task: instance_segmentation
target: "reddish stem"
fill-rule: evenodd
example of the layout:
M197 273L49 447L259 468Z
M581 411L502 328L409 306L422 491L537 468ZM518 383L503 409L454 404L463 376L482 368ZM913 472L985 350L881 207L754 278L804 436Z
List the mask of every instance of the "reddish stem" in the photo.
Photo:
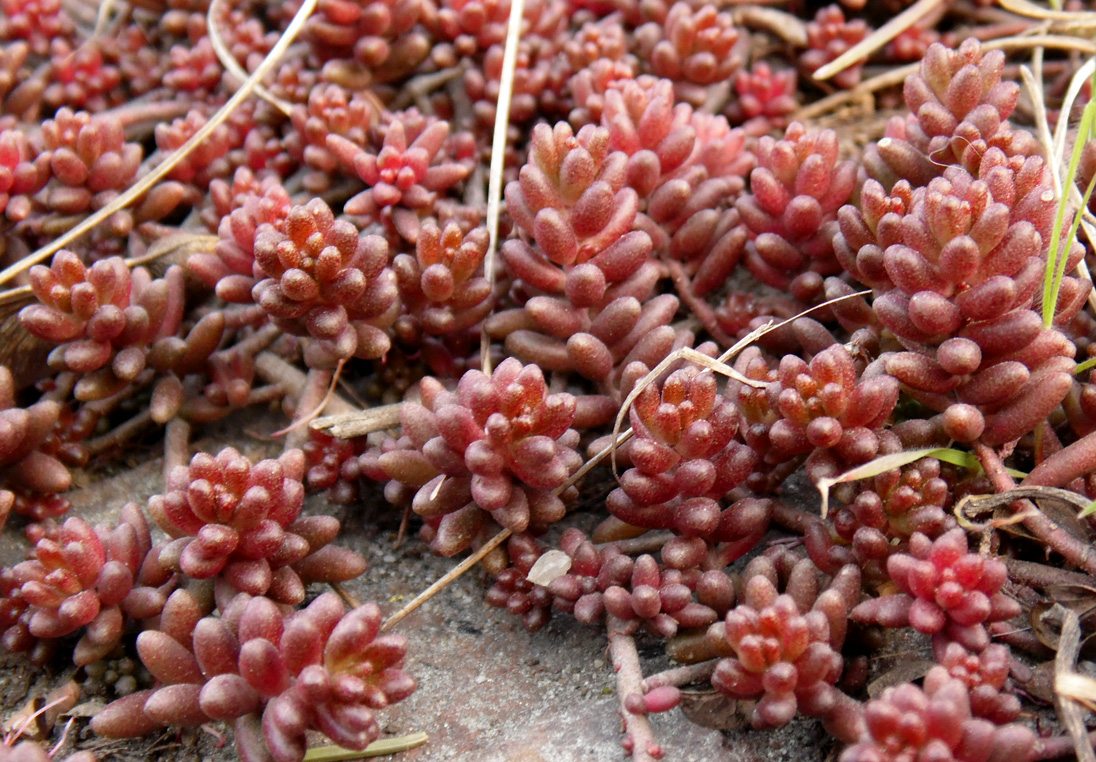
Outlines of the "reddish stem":
M1041 739L1036 742L1034 760L1048 760L1074 756L1076 752L1073 740L1067 736L1057 736L1049 739ZM1089 742L1096 746L1096 730L1088 734Z
M772 499L772 523L801 535L805 534L808 528L814 523L819 521L819 517L802 509L796 508L781 500Z
M632 636L621 631L623 623L611 617L608 624L609 649L616 674L618 694L625 735L622 745L631 755L633 762L649 762L663 758L664 753L655 736L647 716L643 714L633 714L625 708L626 699L633 694L643 695L643 678L637 650Z
M1055 585L1075 585L1092 586L1094 581L1091 577L1057 567L1010 558L1004 558L1011 580L1032 587L1043 589Z
M693 683L708 682L719 659L713 659L705 662L669 669L646 678L643 682L644 690L649 691L657 687L668 686L679 687Z
M1023 514L1023 525L1050 548L1060 554L1071 564L1090 574L1096 575L1096 550L1066 531L1040 511L1027 499L1014 501L1009 507L1014 514ZM973 448L992 484L999 493L1006 493L1017 486L1011 476L1007 473L999 455L994 449L980 442L976 442ZM1066 448L1036 469L1046 466L1070 450ZM1086 437L1070 447L1085 441ZM1033 477L1029 476L1025 483L1030 482Z
M714 312L705 300L697 297L693 292L691 280L685 272L680 262L666 256L663 260L667 267L677 292L682 301L715 340L724 347L729 347L735 344L735 340L731 337L719 326Z
M1054 453L1033 469L1023 482L1023 486L1038 486L1061 487L1076 479L1096 470L1096 432L1092 432L1066 447Z
M163 473L164 483L167 484L169 475L176 466L186 466L189 462L189 446L191 426L187 421L176 416L167 423L165 431Z

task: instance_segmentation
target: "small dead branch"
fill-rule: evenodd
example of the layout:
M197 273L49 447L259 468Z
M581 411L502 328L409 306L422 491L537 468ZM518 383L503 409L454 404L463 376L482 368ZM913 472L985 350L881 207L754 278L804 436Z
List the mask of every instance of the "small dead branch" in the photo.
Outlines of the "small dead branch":
M1081 630L1079 618L1072 610L1066 609L1062 612L1063 624L1055 660L1055 704L1058 715L1073 741L1079 762L1096 762L1096 754L1088 737L1083 719L1082 704L1090 709L1096 706L1096 680L1074 672L1081 645Z
M856 62L866 58L937 9L945 0L917 0L917 1L829 63L816 70L811 76L816 80L825 80L838 74Z
M375 432L395 428L400 424L400 410L403 403L392 404L317 418L310 423L310 428L321 431L338 438L347 439L363 436Z

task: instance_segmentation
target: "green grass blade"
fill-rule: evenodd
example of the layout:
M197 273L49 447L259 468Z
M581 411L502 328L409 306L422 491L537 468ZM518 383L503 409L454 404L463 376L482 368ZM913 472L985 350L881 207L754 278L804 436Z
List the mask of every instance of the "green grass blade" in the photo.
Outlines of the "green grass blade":
M1083 518L1088 516L1096 512L1096 500L1094 500L1084 509L1078 514L1078 518Z
M1077 365L1073 375L1079 375L1095 366L1096 366L1096 357L1093 357Z
M930 457L980 473L982 469L980 462L973 454L949 448L924 448L894 453L878 457L837 476L820 478L816 485L822 496L821 516L824 520L828 516L830 490L834 485L869 478L909 464L926 457ZM1015 478L1027 477L1027 473L1007 468L1006 471Z
M348 749L335 745L310 748L304 756L304 762L341 762L348 760L389 755L412 749L425 744L429 738L425 731L403 736L375 741L363 750Z
M1096 121L1096 101L1090 101L1084 109L1079 130L1073 148L1067 173L1059 199L1053 227L1044 277L1043 302L1042 310L1044 326L1049 329L1053 324L1057 301L1069 256L1069 251L1081 218L1081 210L1077 211L1071 230L1071 234L1063 244L1062 237L1068 205L1069 190L1075 184L1081 157L1085 145L1093 136L1093 128ZM1092 187L1091 182L1085 200L1090 196Z

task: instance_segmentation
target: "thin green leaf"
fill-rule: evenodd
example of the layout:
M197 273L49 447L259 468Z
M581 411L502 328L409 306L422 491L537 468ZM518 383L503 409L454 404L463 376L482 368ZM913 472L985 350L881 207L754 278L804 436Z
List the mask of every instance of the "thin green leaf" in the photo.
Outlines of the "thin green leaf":
M1075 183L1084 146L1093 136L1093 127L1096 122L1096 102L1090 101L1085 107L1073 149L1063 189L1059 195L1058 206L1055 217L1048 254L1047 265L1044 273L1043 304L1043 325L1048 328L1052 326L1058 296L1065 273L1072 236L1063 243L1062 238L1068 206L1069 194L1067 190ZM1080 211L1074 216L1079 224Z
M930 457L978 472L982 470L981 466L976 457L969 453L949 448L923 448L881 456L834 477L826 477L819 479L817 486L822 496L821 515L824 520L828 516L829 490L833 485L869 478L909 464L926 457ZM1005 469L1014 477L1022 478L1027 474L1011 469Z
M835 485L872 477L903 466L929 456L940 448L922 448L922 449L899 452L881 456L835 477L826 477L819 479L817 486L822 496L821 516L824 520L828 514L829 489Z
M1096 512L1096 500L1094 500L1078 514L1078 518L1084 518Z
M1096 365L1096 357L1093 357L1077 365L1074 372L1074 375L1079 375L1090 369Z
M982 468L981 464L975 456L971 453L949 448L941 448L935 452L932 456L942 461L971 470L977 473L982 473ZM1006 472L1013 477L1021 479L1026 477L1028 473L1015 469L1006 467Z
M353 750L334 745L310 748L305 754L304 762L341 762L345 760L349 760L393 754L409 750L425 744L429 737L424 731L403 736L375 741L363 750Z

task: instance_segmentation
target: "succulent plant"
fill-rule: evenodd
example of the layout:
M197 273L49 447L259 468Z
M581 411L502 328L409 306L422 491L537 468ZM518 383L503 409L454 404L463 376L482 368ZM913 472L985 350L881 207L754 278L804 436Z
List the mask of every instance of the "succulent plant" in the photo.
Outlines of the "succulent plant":
M843 212L838 246L842 257L881 294L872 302L875 315L908 349L885 360L887 372L902 381L916 398L944 414L944 427L950 437L966 442L980 439L995 446L1015 439L1054 409L1070 390L1074 351L1058 328L1044 328L1035 301L1043 277L1053 195L1048 191L1044 161L1036 157L1008 159L1000 149L990 148L983 157L976 177L956 165L923 188L911 189L899 182L889 199L870 181L863 194L871 200L868 213ZM1088 291L1084 285L1070 280L1063 285L1054 322L1065 325L1079 308ZM1075 247L1069 259L1080 256Z
M553 597L548 588L529 581L528 575L543 550L534 538L526 534L513 536L508 542L507 549L508 561L510 565L498 572L493 583L485 595L485 602L489 605L505 609L510 613L521 617L522 623L527 631L535 632L543 628L550 620Z
M414 242L417 236L417 212L429 209L440 194L465 179L471 168L444 149L451 130L447 122L427 119L417 113L409 112L392 118L386 126L382 144L374 153L336 133L328 133L326 140L327 147L347 170L353 172L369 187L348 201L344 208L348 214L363 215L371 219L389 221L407 240Z
M792 122L781 141L765 136L759 139L756 153L758 165L750 174L750 192L738 199L735 206L751 234L744 261L756 278L773 287L787 289L799 299L809 273L825 276L840 272L840 266L834 256L832 238L837 231L836 212L853 194L857 170L854 162L839 160L837 134L831 130L809 131L800 123Z
M86 111L74 112L67 108L61 108L53 119L43 122L41 136L43 154L49 157L49 181L42 199L47 210L60 215L68 215L96 210L103 207L115 196L134 182L143 154L140 144L126 142L121 124L113 120L94 117ZM120 212L113 216L108 224L120 234L126 233L133 223L129 212Z
M76 30L73 20L65 13L59 0L5 0L0 8L3 12L0 21L0 41L25 40L34 54L44 56L48 54L50 41L56 38L68 38L74 35Z
M19 220L24 219L30 214L32 204L30 196L38 192L50 178L49 155L38 151L24 134L15 130L2 130L0 134L0 211L4 211L9 219Z
M341 746L362 750L380 735L374 713L409 696L416 688L415 680L401 669L407 643L401 635L379 635L382 613L377 605L369 602L347 613L336 595L328 592L288 617L269 598L240 595L227 604L223 617L201 617L199 604L191 597L175 598L169 630L148 630L139 637L138 648L143 662L164 686L119 699L96 716L93 727L101 735L120 737L139 734L159 725L197 725L210 720L235 721L237 749L243 759L271 758L280 762L299 762L305 757L305 731L316 729Z
M117 67L104 60L102 48L99 44L93 43L75 47L61 37L52 41L50 53L53 65L51 83L42 94L43 101L54 108L65 106L77 109L88 109L97 112L122 103L121 74Z
M217 232L219 239L212 252L198 252L187 259L187 269L205 283L216 290L218 297L231 303L251 303L254 286L262 279L263 272L255 263L255 246L257 229L264 224L270 224L276 232L284 232L285 222L293 205L288 194L276 178L269 176L259 180L249 170L239 169L231 185L220 179L213 180L210 185L210 196L220 205Z
M16 407L16 383L7 367L0 367L0 443L0 475L7 487L45 494L64 492L71 484L71 475L65 465L50 452L49 439L62 414L62 407L53 400L42 400L26 408ZM10 497L0 499L6 506L0 526L16 503L16 497L10 490L4 490Z
M822 66L832 61L865 38L869 32L869 26L861 19L847 20L841 8L836 5L829 5L819 9L813 20L807 23L808 49L800 55L799 62L801 67L808 76ZM846 68L832 79L840 88L851 88L859 83L863 61L859 61Z
M485 228L479 227L465 234L457 222L449 222L443 228L431 221L425 221L420 230L414 254L399 254L393 259L392 268L395 273L403 312L394 325L394 333L403 346L414 348L429 338L465 334L486 317L494 305L490 284L483 272L483 261L487 252L489 236Z
M764 134L772 131L772 128L786 129L789 115L796 110L797 77L794 69L773 69L768 63L761 61L748 70L742 69L735 75L734 82L735 98L724 111L728 119L734 124L744 125L747 132Z
M306 187L315 192L326 190L339 167L338 159L326 146L327 135L339 135L359 146L365 147L370 141L370 131L377 119L376 104L362 94L347 90L334 84L316 88L308 94L308 102L294 107L290 116L296 134L287 136L286 142L291 152L299 154L304 163L316 171L305 180Z
M311 430L309 440L302 448L307 466L305 482L310 490L327 490L327 496L332 502L343 505L352 505L360 497L359 483L363 476L358 458L362 453L366 445L361 439L350 440L337 438L317 430Z
M422 404L404 403L400 412L406 445L379 453L372 472L416 490L411 507L426 520L432 549L449 556L468 547L489 521L519 533L531 527L542 527L563 517L566 504L554 491L561 488L582 461L575 450L579 435L569 427L575 415L575 398L568 393L550 394L539 367L523 365L512 358L501 363L490 376L474 369L465 373L454 393L446 390L437 380L427 377L421 384Z
M949 675L965 684L970 692L971 713L976 717L987 719L998 725L1005 725L1016 720L1022 710L1017 696L1005 690L1012 662L1012 657L1007 647L1001 644L990 645L979 653L971 653L955 642L948 642L943 648L943 654L937 653L937 662L947 670Z
M1019 96L1018 84L1000 79L1005 59L1001 51L984 51L978 41L972 38L966 40L955 50L938 43L931 44L921 61L919 72L905 81L904 98L910 113L906 118L896 117L888 126L887 135L865 151L864 162L869 174L890 188L897 180L906 179L915 187L924 185L948 166L958 164L975 174L983 157L990 148L1000 149L1008 156L1028 156L1040 153L1035 141L1029 133L1012 126L1008 119L1015 107Z
M20 322L32 334L58 345L50 354L49 363L55 370L72 372L81 377L74 390L78 400L103 399L131 383L145 370L150 345L157 340L173 336L180 325L183 308L183 278L180 268L170 268L163 278L154 280L145 268L129 269L119 257L101 260L88 268L71 251L60 250L49 267L37 265L31 269L32 288L39 303L24 308L20 313Z
M635 190L625 185L626 154L611 150L611 131L587 125L575 134L567 124L561 122L553 128L541 124L533 129L529 160L519 172L519 179L506 185L507 207L521 233L536 244L536 250L522 239L511 239L502 246L502 255L513 275L532 288L547 294L568 293L577 306L603 305L609 285L618 285L615 291L630 294L637 287L645 289L637 295L645 297L651 292L645 263L652 249L649 235L633 229L639 201Z
M939 636L944 642L954 641L974 652L981 652L990 644L985 624L1012 618L1020 614L1020 604L1000 591L1008 575L1003 561L968 552L965 531L956 527L934 540L916 532L910 539L909 552L893 554L887 560L888 575L901 592L876 598L860 603L849 615L854 621L873 622L887 626L911 626L921 632Z
M17 743L0 745L0 759L4 762L51 762L58 757L49 753L41 744L29 740L25 740ZM93 752L84 750L72 753L64 758L64 762L97 762L97 757Z
M301 4L144 0L96 19L81 0L0 0L0 321L0 523L13 512L35 550L28 562L0 570L0 627L5 645L40 663L74 642L88 689L121 697L91 722L102 734L131 735L232 720L240 757L251 762L298 762L317 734L356 750L378 736L384 707L411 692L402 639L380 634L381 609L369 603L348 612L328 593L308 602L308 583L347 581L365 570L363 557L335 545L343 526L321 506L367 504L379 490L436 554L481 550L489 604L513 612L530 631L563 614L607 630L627 753L638 762L664 754L648 715L676 707L689 683L710 683L762 728L816 716L852 762L1055 758L1072 743L1015 727L1029 685L1021 651L1045 660L1045 646L1007 621L1018 605L1055 604L1096 562L1078 533L1092 517L1065 524L1012 498L1014 467L1029 471L1027 482L1096 497L1096 330L1083 263L1090 241L1067 234L1074 212L1051 173L1077 133L1080 188L1096 173L1096 153L1082 143L1094 109L1064 22L1041 52L1045 102L1018 110L1011 36L1032 27L1024 9L938 2L911 25L910 1L767 4L697 0L526 0L515 50L507 50L507 0L321 0L305 17ZM327 407L397 405L361 417L392 427L343 440L291 427L282 457L254 464L234 449L189 458L211 421L262 403L304 421L333 376ZM177 464L150 509L170 539L154 547L136 507L123 508L121 525L94 529L64 514L81 501L68 493L166 426L163 462ZM924 680L859 703L884 626L919 629L939 665ZM1025 530L1006 534L995 516L977 554L952 512L963 499L996 494ZM785 486L831 483L824 518ZM826 81L812 76L863 40L873 51ZM1042 296L1053 237L1066 274L1056 295ZM656 641L684 666L645 676ZM53 753L7 740L0 753L39 762ZM855 125L867 102L879 113L906 106L886 123ZM1067 143L1043 158L1044 116ZM606 464L611 420L632 428ZM182 161L176 152L215 119L213 134ZM502 91L512 95L505 135L494 133ZM916 451L970 446L979 474L952 453ZM893 64L921 60L898 92ZM50 267L36 265L64 237ZM262 88L242 81L263 67ZM315 506L302 514L306 482Z
M33 651L37 659L50 652L56 640L83 629L84 634L77 643L73 659L79 667L101 659L121 642L127 623L158 616L175 579L160 561L160 548L153 548L149 527L138 507L131 503L123 508L118 525L112 528L101 526L94 529L76 516L65 521L54 538L46 537L38 541L31 559L11 568L11 589L5 593L4 632L0 639L7 651Z
M875 759L890 762L930 755L935 759L958 762L1020 760L1034 759L1035 735L1027 727L1015 724L998 727L986 720L971 718L969 689L960 681L949 677L947 670L938 666L929 671L923 689L908 683L885 689L880 698L870 701L864 709L865 731L861 739L842 753L839 762L865 762Z
M955 479L946 471L947 467L934 458L926 458L864 480L833 517L833 533L846 544L866 575L880 580L885 579L885 564L889 555L905 548L910 538L916 531L930 538L936 538L954 526L954 518L949 513ZM812 549L811 535L807 534L807 548Z
M253 464L233 448L225 448L215 457L199 452L188 466L178 466L168 475L168 491L149 500L149 510L155 520L174 540L161 552L161 562L195 579L222 578L231 588L254 595L268 595L281 603L298 604L304 599L304 585L314 580L338 581L354 578L365 570L364 560L355 553L328 545L338 532L340 522L329 516L300 516L304 495L304 457L300 450L290 450L276 460L270 459Z
M721 506L718 501L743 482L755 466L755 454L735 439L739 417L735 404L719 393L714 374L691 365L670 374L660 388L652 384L644 388L634 400L629 414L635 438L628 445L628 456L634 466L622 474L619 487L609 495L605 504L613 515L632 525L661 529L672 528L690 538L739 539L756 531L741 532L742 527L723 526Z
M741 55L737 46L741 37L734 25L730 14L710 4L697 7L685 2L676 2L669 9L664 20L643 24L635 30L635 51L639 58L647 62L651 72L656 76L673 80L679 98L691 102L696 106L703 105L705 88L730 78L741 63Z
M419 4L408 0L372 0L368 3L351 0L333 0L324 4L306 25L305 34L314 55L327 62L326 70L331 81L348 80L366 78L365 83L390 81L414 69L429 54L430 42L416 27L422 11Z
M252 296L283 330L300 335L311 335L317 342L309 348L308 361L314 365L327 366L354 356L372 359L384 355L391 345L386 329L395 318L397 292L394 274L388 267L388 246L383 238L375 235L361 236L353 225L345 221L336 221L330 208L321 199L314 199L305 205L289 208L281 230L269 223L262 223L255 232L255 266L265 278L253 285Z
M859 587L859 569L850 565L838 572L842 579L829 590L818 595L816 579L811 585L811 561L802 560L788 583L789 591L780 595L771 578L762 572L744 580L745 598L707 631L708 641L722 658L717 664L711 680L716 689L735 698L758 699L749 719L755 728L779 727L787 724L798 712L826 719L833 714L838 701L834 685L841 675L844 666L840 651L844 640L848 602L840 590Z

